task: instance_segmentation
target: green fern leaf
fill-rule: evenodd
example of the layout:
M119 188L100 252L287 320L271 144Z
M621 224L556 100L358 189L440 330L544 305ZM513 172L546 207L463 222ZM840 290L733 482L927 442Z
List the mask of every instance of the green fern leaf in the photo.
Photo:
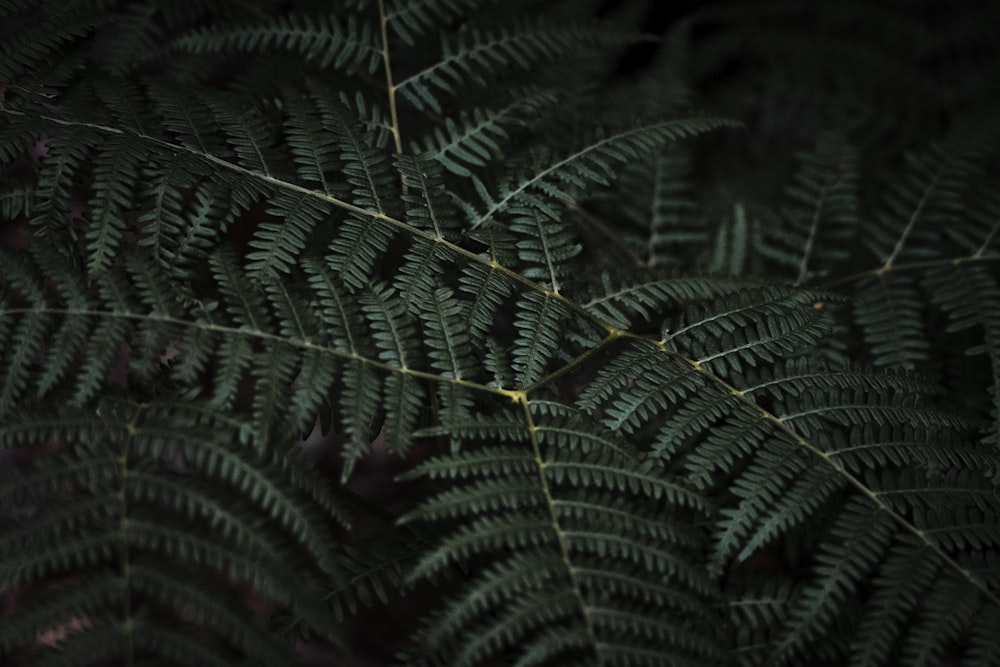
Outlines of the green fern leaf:
M519 301L519 308L514 323L518 333L514 346L512 367L516 375L516 388L526 388L543 377L549 362L560 346L559 341L560 326L570 317L565 307L556 296L531 292L525 295Z
M485 83L485 73L495 73L502 68L525 70L553 60L565 54L600 44L623 44L637 39L632 35L617 34L585 27L551 27L540 24L519 23L502 27L498 30L486 31L473 27L463 27L454 38L446 37L441 41L441 59L398 82L396 88L416 109L442 113L442 96L455 96L464 82Z
M414 45L417 38L434 29L442 27L493 0L450 0L413 3L402 0L388 0L385 19L395 35L409 45Z
M422 152L429 158L437 161L450 172L460 176L472 176L471 167L482 167L501 152L501 143L511 137L505 126L523 124L544 108L556 104L556 95L543 91L531 91L514 97L510 103L497 109L473 109L471 115L462 113L457 120L450 118L445 119L443 128L435 127L432 136L425 136L420 144L413 145L413 152Z
M131 205L134 191L140 172L140 164L145 158L144 149L128 140L110 141L99 154L95 162L94 198L90 201L90 219L85 232L88 254L88 269L93 276L107 270L119 250L126 224L125 216Z
M482 211L468 205L471 227L476 228L513 206L537 204L536 193L540 191L550 198L567 202L572 200L574 190L589 184L606 184L613 176L612 165L636 159L674 141L731 124L726 121L707 118L693 118L658 122L595 137L592 141L576 151L562 158L540 153L530 168L510 183L505 183L496 197L481 192L486 206Z
M320 69L333 68L349 72L359 71L373 73L378 64L378 49L375 39L375 31L370 23L358 21L356 16L348 16L345 22L334 14L319 17L293 13L272 19L265 24L216 29L202 28L173 40L173 47L191 53L266 53L273 50L285 51L301 55L305 61L314 61Z
M872 363L879 366L892 366L910 370L915 369L918 363L926 359L929 345L925 335L921 310L924 305L911 278L905 275L881 275L863 283L859 287L855 302L855 318L863 330L867 344L873 356Z
M538 664L556 664L561 660L629 660L638 649L651 655L712 659L712 642L694 626L655 614L640 622L644 600L651 599L645 576L675 582L667 603L707 621L713 614L704 601L712 596L712 585L676 557L691 545L677 544L678 535L648 514L660 502L703 508L703 500L636 461L608 433L600 443L578 439L586 420L555 403L524 407L527 421L519 434L502 421L497 429L483 421L457 428L455 435L521 440L521 447L481 445L472 451L427 462L408 476L462 478L462 484L437 494L404 520L447 521L454 517L467 517L445 534L439 548L425 556L410 576L427 578L454 561L487 560L464 585L460 598L437 614L422 633L423 657L411 656L413 664L443 660L456 664L476 664L493 655L511 652L521 660L539 660ZM579 489L606 489L597 503L580 497ZM545 628L561 627L565 641L554 645ZM610 585L621 594L616 598L604 594ZM488 625L478 619L496 611Z
M278 218L281 222L270 222L261 224L249 246L255 250L246 255L247 260L246 271L251 278L261 280L272 272L289 273L304 249L313 229L327 219L331 212L327 204L313 196L305 194L296 194L281 192L272 201L267 213Z

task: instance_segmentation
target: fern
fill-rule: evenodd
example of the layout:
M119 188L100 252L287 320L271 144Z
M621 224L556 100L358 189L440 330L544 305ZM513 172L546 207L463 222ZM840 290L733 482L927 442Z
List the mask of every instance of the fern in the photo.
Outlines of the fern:
M332 3L0 2L0 663L15 664L795 665L996 665L1000 659L1000 454L1000 293L996 270L997 164L995 8L978 8L972 21L938 1L817 4L711 0L648 35L664 7L636 0L616 10L605 3L455 0L344 0Z

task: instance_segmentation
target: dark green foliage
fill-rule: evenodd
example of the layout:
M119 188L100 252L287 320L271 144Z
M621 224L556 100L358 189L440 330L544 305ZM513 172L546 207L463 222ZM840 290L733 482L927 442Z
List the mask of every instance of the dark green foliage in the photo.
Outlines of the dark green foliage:
M641 32L642 3L445 0L343 0L339 2L0 2L0 661L5 665L692 665L1000 665L1000 291L995 244L1000 223L996 7L956 10L937 0L821 3L710 1L670 21L663 39Z

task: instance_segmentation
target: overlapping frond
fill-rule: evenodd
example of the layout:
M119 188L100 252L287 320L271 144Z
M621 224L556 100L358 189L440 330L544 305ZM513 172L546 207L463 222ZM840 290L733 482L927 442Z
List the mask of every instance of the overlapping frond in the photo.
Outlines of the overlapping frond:
M478 420L435 428L479 443L454 455L430 460L409 474L435 480L454 480L447 490L435 494L405 518L408 525L441 524L447 528L410 575L415 578L440 577L457 565L478 560L476 576L458 583L455 597L445 608L425 621L418 651L407 657L414 664L478 664L492 655L527 664L561 664L569 662L671 664L717 660L714 644L719 621L713 584L683 556L699 550L698 536L671 524L679 517L704 511L704 500L657 470L657 464L636 454L610 431L594 430L584 415L559 404L527 403L521 424Z
M538 206L537 196L540 192L549 200L564 202L572 201L574 196L597 184L607 184L614 176L614 166L636 159L672 142L717 128L732 125L728 121L709 118L687 118L653 123L597 136L574 152L559 157L543 149L539 149L528 167L503 182L496 194L492 195L480 188L480 195L484 200L482 209L467 204L473 229L480 226L507 210L520 206ZM547 215L554 218L550 203L541 210Z
M441 56L438 60L400 80L397 85L400 94L417 109L441 113L444 107L444 101L454 97L469 83L484 85L506 70L530 71L534 67L550 62L567 53L601 45L620 45L636 39L635 35L616 33L592 27L568 26L563 25L551 26L536 22L519 21L493 29L465 26L455 33L443 36L440 47Z
M996 264L998 137L989 87L996 47L935 0L833 3L828 9L775 0L753 9L727 0L706 1L658 44L617 27L640 15L641 2L604 25L575 19L608 3L520 1L491 10L483 0L343 0L335 2L30 2L0 0L0 663L29 664L287 665L316 660L435 665L995 665L1000 654L1000 457L997 453L1000 311ZM921 10L934 8L943 33L969 38L953 51L918 27ZM970 72L936 98L912 63L938 73ZM855 83L831 56L872 65Z
M386 4L386 20L395 35L408 44L413 45L417 38L431 31L447 26L450 22L467 15L479 7L495 0L430 0L418 2L409 2L405 0L390 0Z
M445 119L443 126L434 128L432 134L424 137L420 143L415 143L415 148L421 148L432 159L439 161L447 170L460 176L470 176L472 168L485 166L495 157L503 154L503 143L509 136L508 127L525 124L544 107L555 103L556 95L544 89L517 95L507 104L496 108L474 108L471 113L461 112L457 119L449 118Z
M787 204L762 232L761 253L785 267L798 285L829 273L831 268L851 258L846 249L859 234L859 157L856 150L835 135L827 135L820 138L814 151L801 156L801 166L785 195Z
M289 13L261 23L219 28L200 28L172 40L172 47L191 53L223 53L227 54L281 52L294 54L322 69L332 67L351 72L355 71L374 72L379 63L376 29L371 21L361 22L355 15L349 15L346 21L335 14L319 15Z
M162 649L176 660L202 664L202 650L218 655L220 661L262 657L272 663L295 660L290 639L267 631L268 621L236 603L241 594L259 595L270 603L288 607L304 625L339 645L331 611L324 603L315 583L339 578L329 523L350 520L342 502L317 483L318 475L301 460L255 455L237 425L217 418L205 409L173 403L143 404L108 399L94 411L66 412L60 420L30 414L7 420L0 434L4 447L53 447L12 478L6 473L0 494L6 528L0 547L4 587L35 585L24 614L5 626L1 649L7 657L32 648L39 628L69 628L73 664L88 664L100 656L78 640L99 638L94 628L107 621L114 629L101 657L126 661L138 653ZM34 659L65 658L66 645L41 649ZM177 639L193 632L200 640L191 645ZM39 589L37 584L58 577L61 584Z

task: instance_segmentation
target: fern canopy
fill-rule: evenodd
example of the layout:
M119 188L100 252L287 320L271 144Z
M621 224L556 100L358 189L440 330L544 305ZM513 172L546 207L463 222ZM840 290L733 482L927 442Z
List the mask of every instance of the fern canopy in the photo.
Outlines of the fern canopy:
M0 2L0 663L14 665L692 665L1000 665L1000 618L1000 290L997 271L998 175L996 6L957 12L938 0L821 3L708 1L686 11L640 0L625 3L456 0L345 0L334 2Z

